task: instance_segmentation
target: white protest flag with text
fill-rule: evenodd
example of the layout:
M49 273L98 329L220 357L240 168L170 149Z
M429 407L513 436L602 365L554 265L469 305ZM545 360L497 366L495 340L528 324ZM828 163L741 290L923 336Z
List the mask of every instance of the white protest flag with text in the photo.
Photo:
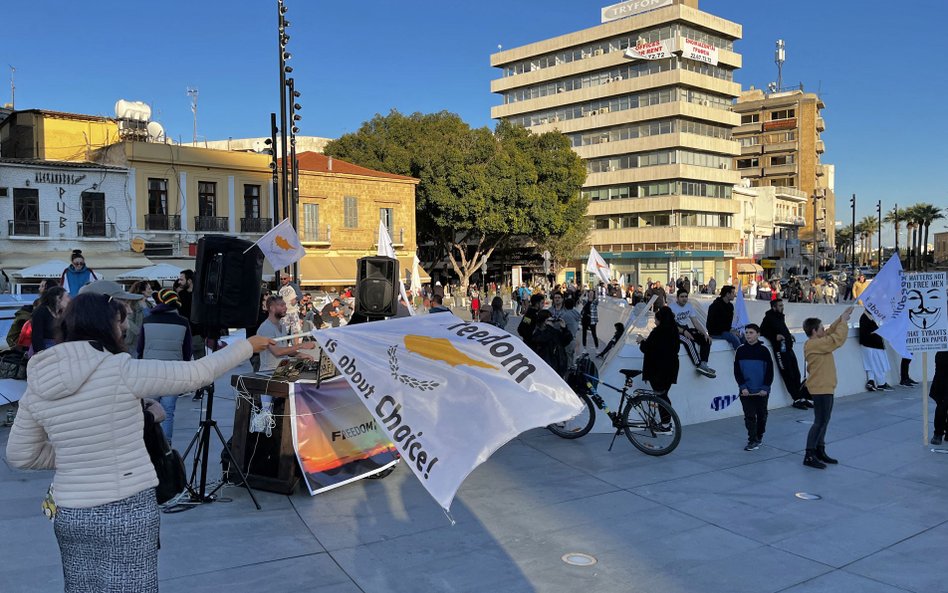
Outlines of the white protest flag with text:
M587 274L594 274L598 280L606 284L609 284L611 280L610 270L609 266L595 248L591 247L587 262Z
M879 327L874 333L883 337L902 358L913 358L906 344L906 336L908 329L908 312L906 308L906 297L903 285L904 275L898 255L894 254L884 265L880 271L860 296L860 300L864 306L866 312L875 320Z
M903 271L898 255L893 255L884 265L877 275L864 290L859 298L862 302L866 310L880 326L893 319L904 309L905 301L905 295L903 289Z
M377 256L382 256L389 257L397 260L394 247L393 242L387 228L380 218L378 234ZM399 296L407 308L410 315L415 315L414 309L407 295L404 284L400 276L398 282Z
M566 383L516 336L488 324L466 322L447 312L312 331L313 337L348 382L401 454L403 460L437 502L447 511L462 481L503 444L525 431L575 417L584 405Z
M303 258L306 252L302 246L296 231L292 226L289 219L284 219L255 243L261 250L274 269L278 270L289 266Z

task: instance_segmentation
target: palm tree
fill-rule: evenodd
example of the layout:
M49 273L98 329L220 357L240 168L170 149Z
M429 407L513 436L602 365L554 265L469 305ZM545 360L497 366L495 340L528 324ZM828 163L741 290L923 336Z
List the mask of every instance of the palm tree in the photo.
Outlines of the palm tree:
M885 215L883 222L893 224L895 233L895 248L896 254L900 256L899 246L900 234L900 223L905 222L905 209L892 208L894 209Z
M927 203L917 205L919 218L924 228L924 240L923 238L924 251L922 261L922 266L927 268L929 255L928 252L929 229L932 223L936 220L945 219L945 214L943 209Z
M905 215L910 236L910 245L908 255L908 269L915 270L919 269L919 241L921 237L920 231L923 224L919 205L913 205L905 209Z
M863 243L863 250L862 265L869 265L872 256L871 251L871 239L877 228L878 224L878 219L874 216L865 216L857 225L857 231Z
M852 225L847 225L836 231L836 250L837 254L843 254L845 260L845 254L847 254L853 245L854 234Z

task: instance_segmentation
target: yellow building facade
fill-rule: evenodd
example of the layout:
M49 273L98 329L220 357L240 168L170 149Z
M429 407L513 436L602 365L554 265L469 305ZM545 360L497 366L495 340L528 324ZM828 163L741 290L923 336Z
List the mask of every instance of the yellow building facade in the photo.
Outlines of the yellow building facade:
M17 158L56 161L71 161L88 162L92 152L119 140L119 132L118 123L110 118L45 110L33 109L12 112L10 116L0 124L0 156Z

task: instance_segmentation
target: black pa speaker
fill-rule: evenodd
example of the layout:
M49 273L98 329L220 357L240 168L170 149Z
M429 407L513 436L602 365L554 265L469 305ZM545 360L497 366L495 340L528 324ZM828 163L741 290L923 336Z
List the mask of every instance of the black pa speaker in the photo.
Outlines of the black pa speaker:
M261 281L263 266L263 254L252 242L232 237L219 235L208 235L198 241L192 303L191 322L213 328L244 328L256 326L261 300Z
M357 259L357 288L355 298L355 313L368 316L380 316L391 317L396 315L398 302L399 265L397 259L381 256L373 256Z

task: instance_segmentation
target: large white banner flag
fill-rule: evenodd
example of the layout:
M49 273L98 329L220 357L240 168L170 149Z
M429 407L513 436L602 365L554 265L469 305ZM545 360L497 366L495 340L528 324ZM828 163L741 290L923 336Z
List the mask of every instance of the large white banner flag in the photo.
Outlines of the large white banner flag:
M906 335L909 328L908 312L906 308L906 296L904 286L904 275L898 255L894 254L859 297L867 313L875 320L880 327L874 332L884 338L902 358L913 358L906 343Z
M591 247L587 262L587 273L594 274L598 280L606 284L609 284L611 280L610 270L609 266L595 248Z
M885 264L877 275L859 297L866 310L881 327L901 313L905 306L905 294L903 288L903 271L898 255L893 255Z
M380 218L379 225L377 255L396 259L393 242L387 228ZM407 308L411 316L415 315L414 309L406 293L404 282L399 277L398 284L399 294L400 298Z
M306 252L302 246L296 231L292 226L289 219L284 219L255 243L261 250L274 269L281 269L293 264L303 258Z
M312 335L352 387L397 448L406 464L440 505L447 511L463 480L501 446L524 431L575 417L584 405L563 380L516 336L490 325L463 321L448 312L312 331Z
M736 288L735 312L732 329L739 329L743 330L750 322L742 289L741 282L739 282Z

